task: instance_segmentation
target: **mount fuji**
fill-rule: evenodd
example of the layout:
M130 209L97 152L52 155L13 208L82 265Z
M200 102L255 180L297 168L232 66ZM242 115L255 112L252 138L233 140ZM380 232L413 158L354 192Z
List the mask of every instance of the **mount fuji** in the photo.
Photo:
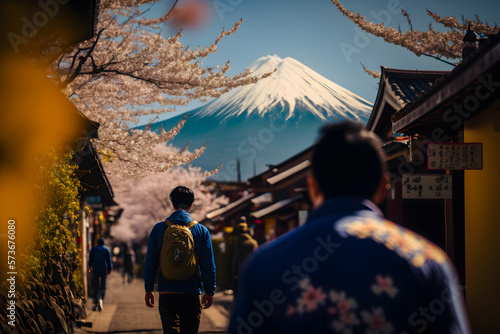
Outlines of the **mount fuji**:
M190 148L196 148L202 146L208 138L209 142L204 154L191 163L206 170L211 170L223 163L223 169L212 178L216 180L233 181L237 179L237 160L240 160L242 181L265 170L267 164L276 164L311 146L317 137L319 128L326 123L348 119L367 123L372 107L371 103L326 78L294 59L288 57L283 59L275 55L258 58L249 68L256 76L275 71L272 75L253 84L236 88L203 106L188 112L189 116L182 130L170 143L178 147L183 147L191 140ZM162 125L165 131L175 126L186 114L182 114L161 122L153 123L150 130L159 131Z

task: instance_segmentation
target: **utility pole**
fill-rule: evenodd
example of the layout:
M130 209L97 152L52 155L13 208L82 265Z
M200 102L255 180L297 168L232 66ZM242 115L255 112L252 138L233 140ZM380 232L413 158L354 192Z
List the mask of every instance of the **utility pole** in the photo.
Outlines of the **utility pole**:
M241 182L241 167L240 160L241 159L237 158L237 181L240 182Z

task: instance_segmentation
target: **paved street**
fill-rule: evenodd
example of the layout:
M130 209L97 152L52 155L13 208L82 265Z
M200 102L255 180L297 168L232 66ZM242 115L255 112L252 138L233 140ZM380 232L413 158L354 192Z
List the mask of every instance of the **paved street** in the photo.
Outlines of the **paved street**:
M146 307L144 303L144 283L142 279L137 279L133 282L129 284L123 284L121 274L113 272L108 278L108 286L102 312L92 311L92 304L90 300L87 304L87 311L88 317L84 321L89 321L93 324L92 328L82 328L75 331L77 333L147 333L160 334L162 333L160 317L157 307L159 293L155 292L155 308L151 309ZM216 293L214 300L214 304L210 309L203 310L202 315L200 329L199 333L224 333L228 324L229 310L232 296L227 296L222 293Z

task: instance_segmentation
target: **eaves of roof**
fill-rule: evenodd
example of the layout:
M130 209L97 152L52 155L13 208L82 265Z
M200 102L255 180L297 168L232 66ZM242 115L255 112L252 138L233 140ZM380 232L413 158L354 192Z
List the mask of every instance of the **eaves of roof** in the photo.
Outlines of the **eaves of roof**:
M395 113L391 118L394 132L405 132L415 122L434 111L475 82L492 68L500 63L500 32L491 38L479 48L474 51L450 72L446 74L438 80L431 86L403 108Z

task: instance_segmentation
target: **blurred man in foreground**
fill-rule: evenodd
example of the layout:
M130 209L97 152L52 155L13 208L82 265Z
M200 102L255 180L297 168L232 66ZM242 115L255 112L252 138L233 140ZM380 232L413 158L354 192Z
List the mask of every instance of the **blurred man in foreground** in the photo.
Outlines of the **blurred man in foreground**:
M240 274L239 294L230 323L229 333L441 333L470 333L457 275L451 263L444 252L426 239L402 227L384 219L376 205L383 201L389 188L384 155L379 138L358 123L348 121L329 125L324 128L312 156L312 173L308 180L308 189L314 209L305 225L258 249Z

